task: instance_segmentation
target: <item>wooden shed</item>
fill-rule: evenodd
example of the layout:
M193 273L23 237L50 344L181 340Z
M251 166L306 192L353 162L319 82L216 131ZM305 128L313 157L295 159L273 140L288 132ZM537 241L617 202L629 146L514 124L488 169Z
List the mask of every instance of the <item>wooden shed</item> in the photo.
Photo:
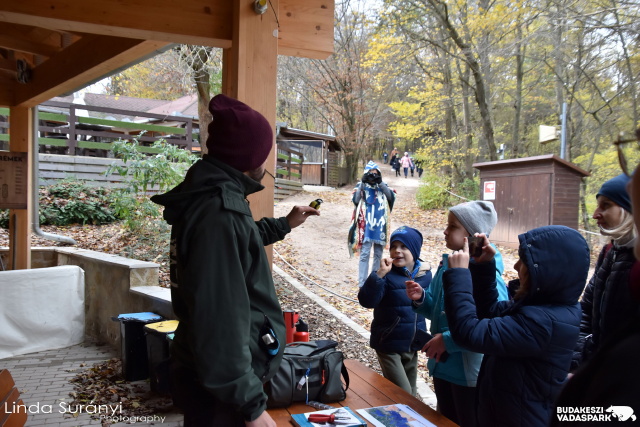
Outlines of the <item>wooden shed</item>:
M491 241L514 247L518 246L518 235L528 230L545 225L563 225L577 229L579 218L579 196L581 179L590 174L577 166L554 155L544 155L532 157L472 164L480 171L480 199L493 201L498 215L498 222L491 234Z
M303 159L301 171L301 180L303 184L310 185L322 185L326 186L337 187L346 183L340 172L340 159L341 149L337 141L335 136L291 128L284 126L279 126L279 130L276 139L278 148L292 148L302 153Z

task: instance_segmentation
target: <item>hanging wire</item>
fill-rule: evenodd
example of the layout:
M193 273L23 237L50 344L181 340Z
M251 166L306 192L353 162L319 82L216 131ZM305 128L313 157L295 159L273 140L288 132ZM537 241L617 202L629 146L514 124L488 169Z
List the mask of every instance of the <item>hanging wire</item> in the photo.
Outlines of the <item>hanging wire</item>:
M275 17L278 29L280 28L278 17L276 13L272 3L271 0L269 0L269 3L274 14L274 18Z
M335 292L317 283L296 268L288 262L279 254L275 248L273 250L280 259L287 265L295 271L300 275L313 284L334 295L345 300L359 304L359 301L342 295Z

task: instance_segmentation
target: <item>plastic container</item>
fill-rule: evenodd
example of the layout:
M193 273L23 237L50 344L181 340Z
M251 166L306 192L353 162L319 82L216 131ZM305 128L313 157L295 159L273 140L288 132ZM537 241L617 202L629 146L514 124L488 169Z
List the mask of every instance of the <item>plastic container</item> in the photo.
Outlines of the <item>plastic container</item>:
M173 333L177 328L179 322L176 320L168 320L159 322L147 324L144 328L146 336L150 384L151 391L166 395L170 394L169 383L169 360L170 354L169 350L170 336L173 337Z
M149 312L144 312L140 313L133 313L121 314L111 319L120 322L122 371L124 379L128 381L134 381L146 379L149 375L148 364L147 347L144 330L143 329L146 324L163 320L162 316Z
M299 315L297 311L289 310L283 311L286 335L286 343L295 342L293 337L295 330L295 326L299 319Z
M294 342L309 342L308 326L302 319L298 319L300 320L296 323L296 332L294 332L293 337Z

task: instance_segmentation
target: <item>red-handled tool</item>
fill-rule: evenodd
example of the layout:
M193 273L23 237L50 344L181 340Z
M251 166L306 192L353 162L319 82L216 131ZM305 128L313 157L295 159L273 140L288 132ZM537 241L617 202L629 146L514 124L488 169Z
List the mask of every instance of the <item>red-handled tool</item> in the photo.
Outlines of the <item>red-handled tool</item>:
M342 424L347 424L351 421L340 421L343 420L350 420L351 418L347 416L337 416L334 414L312 414L308 416L308 421L314 423L319 423Z

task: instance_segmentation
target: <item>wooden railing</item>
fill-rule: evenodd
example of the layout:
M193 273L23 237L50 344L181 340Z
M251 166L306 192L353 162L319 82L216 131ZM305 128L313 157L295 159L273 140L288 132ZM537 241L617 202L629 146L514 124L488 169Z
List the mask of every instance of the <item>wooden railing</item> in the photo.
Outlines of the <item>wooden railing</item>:
M277 154L276 177L283 178L289 180L295 180L300 181L302 178L302 166L304 159L304 157L301 152L289 148L281 147L277 147Z
M125 140L137 139L141 143L140 151L150 153L156 153L160 151L149 146L161 138L169 143L174 144L191 151L193 147L192 131L193 125L191 118L147 113L135 111L49 101L40 106L68 109L68 114L62 112L58 113L42 111L38 112L39 128L39 135L38 142L41 147L40 151L55 154L84 155L95 155L101 157L106 157L114 142L120 139ZM78 116L78 110L85 110L124 116L145 118L159 120L160 124L137 123L112 119ZM7 132L9 125L8 121L0 119L0 142L9 140L9 136ZM9 108L0 108L0 116L9 116Z

